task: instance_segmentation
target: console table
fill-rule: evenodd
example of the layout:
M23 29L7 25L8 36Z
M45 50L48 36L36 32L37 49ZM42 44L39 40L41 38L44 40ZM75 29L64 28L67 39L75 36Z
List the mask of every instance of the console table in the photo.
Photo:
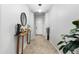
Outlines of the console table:
M30 32L29 28L27 31L23 32L20 33L17 37L17 54L19 54L19 50L20 42L20 37L22 37L22 43L21 54L23 54L23 50L24 42L24 38L26 35L26 39L27 43L25 44L29 44L28 39L28 33Z

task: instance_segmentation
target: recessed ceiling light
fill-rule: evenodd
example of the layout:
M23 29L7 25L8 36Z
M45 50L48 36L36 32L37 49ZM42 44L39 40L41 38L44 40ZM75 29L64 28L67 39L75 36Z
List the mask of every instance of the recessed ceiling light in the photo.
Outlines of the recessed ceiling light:
M43 11L40 9L37 11L40 13Z

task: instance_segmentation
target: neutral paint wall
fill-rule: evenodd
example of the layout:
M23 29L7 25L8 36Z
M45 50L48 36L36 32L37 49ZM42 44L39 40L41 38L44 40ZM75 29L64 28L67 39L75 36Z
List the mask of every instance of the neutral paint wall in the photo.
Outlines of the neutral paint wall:
M31 26L32 24L28 21L31 19L32 21L32 18L29 18L34 15L31 15L30 11L29 13L29 10L26 5L22 5L18 4L20 5L14 4L16 5L11 4L13 5L10 5L6 4L8 5L4 4L2 5L0 5L1 6L0 9L1 14L0 12L1 16L0 14L1 20L0 18L1 23L0 21L1 25L0 24L1 28L0 26L1 33L0 46L0 53L2 53L11 54L16 53L16 40L14 34L15 36L15 25L18 23L20 23L20 16L21 12L25 12L27 16L28 24L29 22Z
M0 6L0 28L1 26L1 4ZM1 27L0 30L0 41L2 41L1 36ZM1 46L2 42L0 42L0 47L3 47Z
M48 24L49 18L48 20L49 16L48 18L48 13L45 13L45 17L44 24L44 34L45 38L47 38L47 34L46 30L49 26L49 22Z
M29 12L28 23L31 27L31 38L35 37L34 36L34 13L32 13L31 11Z
M72 25L72 21L78 19L79 19L79 5L76 4L76 5L71 4L73 5L67 4L68 5L59 4L57 5L53 5L52 9L51 10L48 14L48 21L49 19L48 23L50 27L51 30L50 35L50 42L51 40L57 49L58 49L57 43L61 40L62 40L61 34L65 34L66 32L66 34L70 32L68 31L73 28L74 28L74 25ZM60 53L62 53L61 51Z

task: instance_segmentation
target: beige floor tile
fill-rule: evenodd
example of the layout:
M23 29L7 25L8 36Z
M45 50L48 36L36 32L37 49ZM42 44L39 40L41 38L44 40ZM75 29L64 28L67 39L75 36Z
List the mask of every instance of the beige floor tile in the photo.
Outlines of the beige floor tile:
M54 46L47 40L43 37L41 36L37 36L33 39L32 39L30 44L28 44L24 50L24 54L57 54L58 53Z

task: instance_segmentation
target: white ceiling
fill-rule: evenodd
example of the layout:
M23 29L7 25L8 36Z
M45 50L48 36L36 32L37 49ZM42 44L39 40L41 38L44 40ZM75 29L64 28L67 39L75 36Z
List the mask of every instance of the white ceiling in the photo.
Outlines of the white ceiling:
M28 6L32 12L48 12L52 6L52 4L42 4L42 6L38 6L38 4L29 4Z

